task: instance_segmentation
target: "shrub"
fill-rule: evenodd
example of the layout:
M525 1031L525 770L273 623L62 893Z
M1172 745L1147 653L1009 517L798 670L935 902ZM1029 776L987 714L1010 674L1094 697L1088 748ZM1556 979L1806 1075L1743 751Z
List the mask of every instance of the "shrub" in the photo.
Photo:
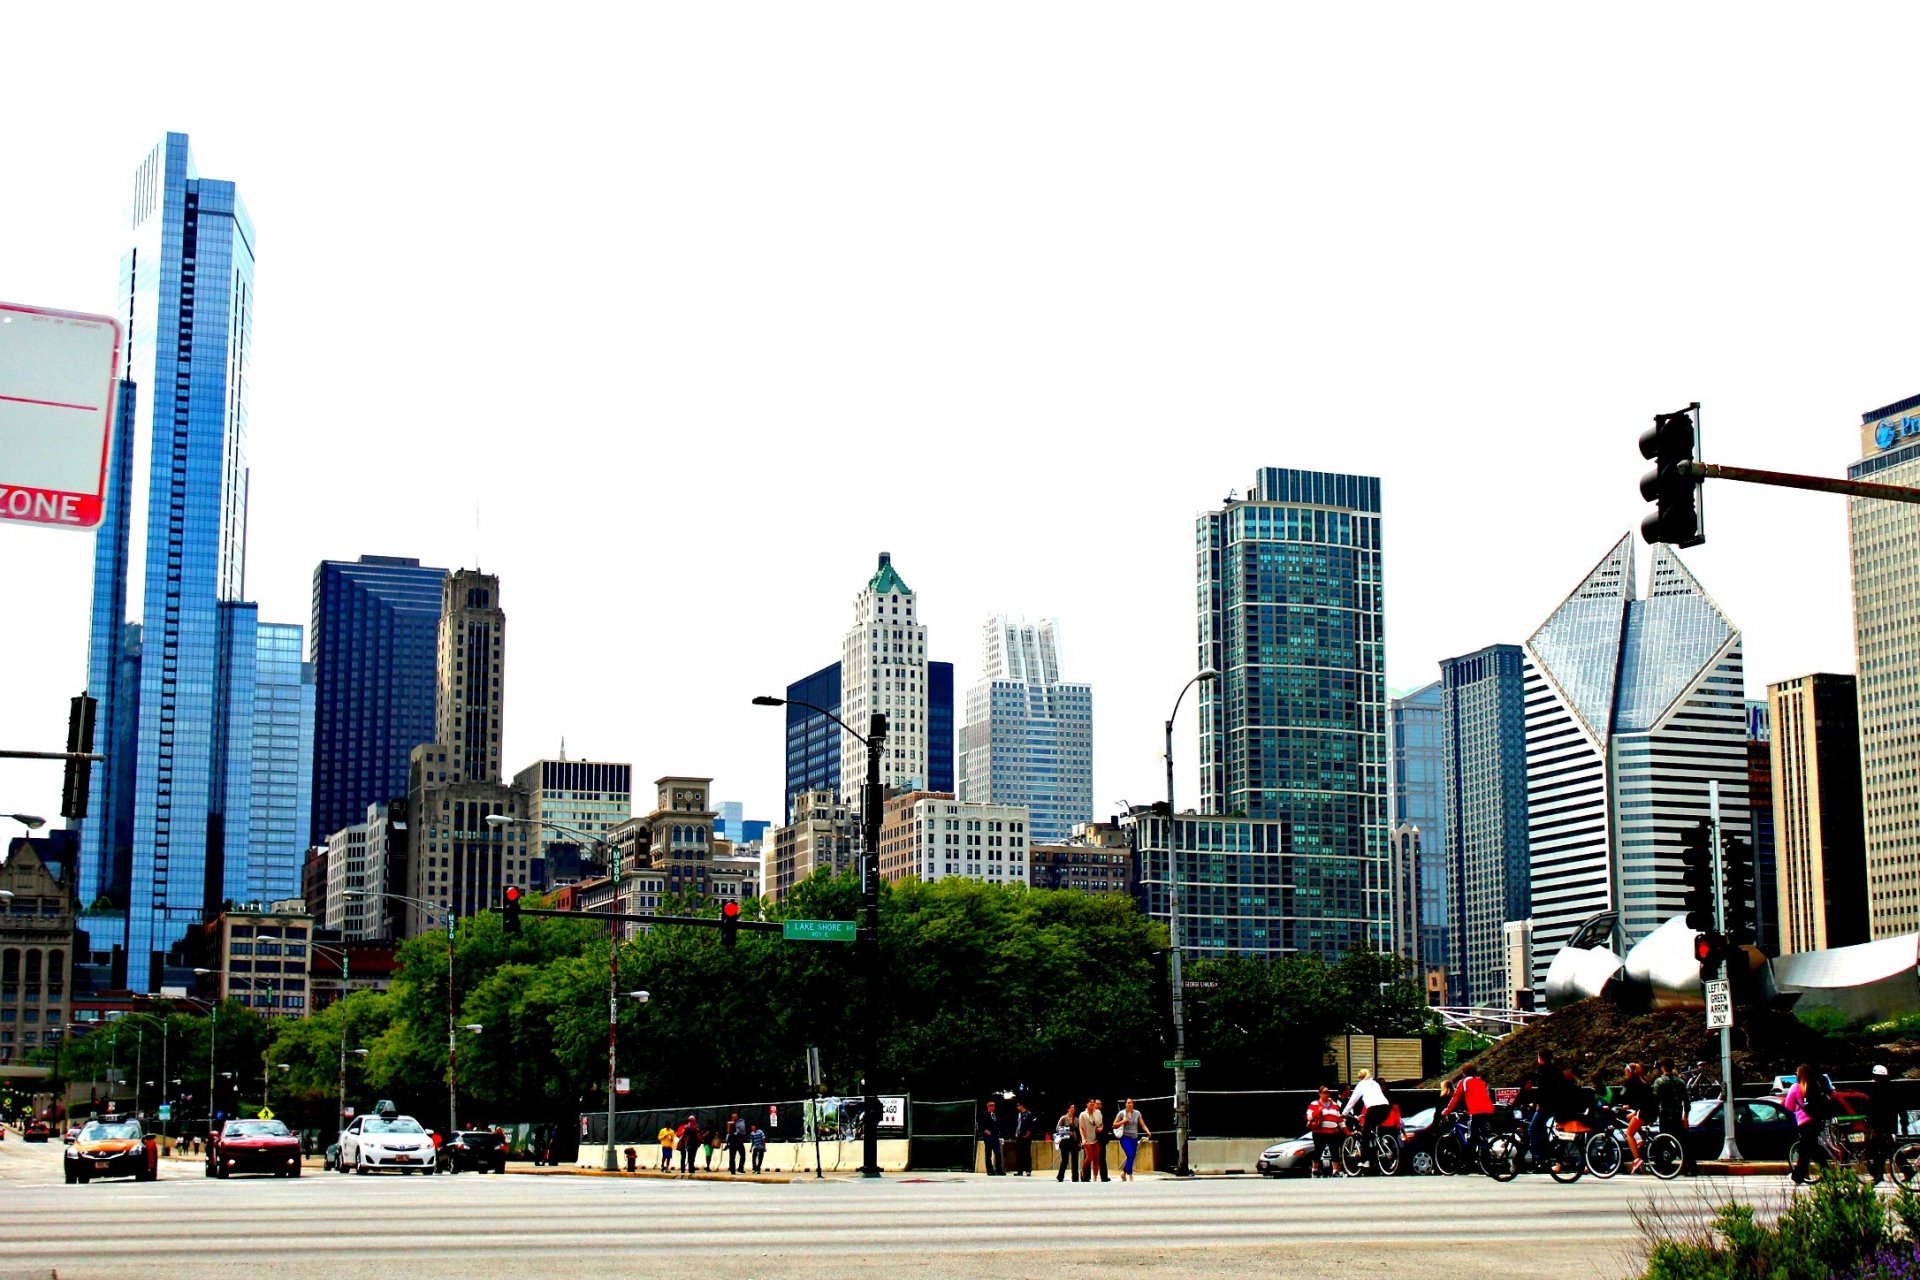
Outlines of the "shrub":
M1889 1204L1869 1181L1839 1173L1831 1174L1794 1199L1771 1226L1758 1220L1751 1205L1735 1202L1720 1207L1707 1236L1688 1239L1661 1238L1666 1224L1659 1214L1642 1219L1642 1231L1651 1241L1645 1280L1823 1280L1849 1275L1861 1280L1920 1280L1920 1268L1915 1265L1916 1226L1920 1226L1920 1199L1903 1187Z

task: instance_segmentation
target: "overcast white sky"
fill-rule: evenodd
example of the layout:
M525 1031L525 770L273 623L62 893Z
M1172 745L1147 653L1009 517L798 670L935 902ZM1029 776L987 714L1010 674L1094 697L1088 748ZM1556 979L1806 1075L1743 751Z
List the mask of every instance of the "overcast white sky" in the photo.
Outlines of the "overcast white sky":
M1859 414L1920 390L1914 307L1919 116L1910 103L1919 10L1865 5L1096 5L359 5L14 4L0 14L7 110L0 114L0 299L110 313L133 169L166 129L189 132L203 176L236 180L258 227L249 590L267 620L307 621L314 564L374 552L499 572L508 615L507 766L557 751L716 778L716 794L775 817L782 783L781 715L748 703L837 658L855 592L889 549L963 690L979 672L979 625L995 610L1061 620L1065 674L1096 686L1096 808L1160 794L1161 720L1195 663L1193 518L1271 464L1383 476L1390 684L1424 684L1441 657L1527 636L1641 513L1635 440L1653 413L1701 400L1708 459L1838 476L1857 455ZM1844 499L1711 483L1707 543L1685 558L1745 632L1751 697L1771 679L1854 667ZM0 747L57 750L84 674L91 536L0 525ZM0 761L0 811L58 812L59 766ZM1176 740L1185 804L1194 778L1190 706Z

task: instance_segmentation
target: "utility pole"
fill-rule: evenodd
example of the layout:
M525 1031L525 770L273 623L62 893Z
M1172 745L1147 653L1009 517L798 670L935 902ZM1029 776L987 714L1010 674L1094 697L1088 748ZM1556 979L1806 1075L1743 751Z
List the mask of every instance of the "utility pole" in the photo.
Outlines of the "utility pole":
M1742 1158L1736 1142L1734 1108L1734 1080L1731 1056L1731 1027L1722 1027L1719 1032L1722 1089L1723 1145L1720 1160L1736 1161ZM1724 937L1727 923L1724 889L1724 859L1721 826L1720 786L1718 780L1709 780L1709 791L1712 858L1716 931ZM1731 959L1722 965L1723 979L1731 981Z
M866 851L862 871L862 923L859 936L863 951L866 1006L863 1030L863 1160L860 1172L865 1179L881 1177L877 1151L877 1134L880 1118L880 1102L877 1092L879 1002L883 979L880 972L879 925L879 859L883 797L880 765L889 726L884 713L874 712L870 717L867 739L867 775L864 788L863 823Z

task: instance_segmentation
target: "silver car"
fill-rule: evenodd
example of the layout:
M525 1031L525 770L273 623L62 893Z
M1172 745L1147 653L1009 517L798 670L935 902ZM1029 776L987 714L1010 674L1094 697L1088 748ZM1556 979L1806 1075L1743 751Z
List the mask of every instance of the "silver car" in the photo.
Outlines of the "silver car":
M1297 1138L1282 1140L1264 1149L1256 1162L1257 1171L1264 1176L1308 1175L1311 1171L1314 1143L1310 1133Z

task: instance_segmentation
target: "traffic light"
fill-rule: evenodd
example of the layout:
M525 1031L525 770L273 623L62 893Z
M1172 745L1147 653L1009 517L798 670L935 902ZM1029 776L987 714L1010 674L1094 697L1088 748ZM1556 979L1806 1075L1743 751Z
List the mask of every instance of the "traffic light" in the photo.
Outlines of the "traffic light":
M77 820L86 817L90 789L91 761L68 758L65 765L61 813L64 817ZM91 753L93 749L94 726L97 701L84 693L71 699L67 753Z
M1726 936L1716 931L1709 930L1696 936L1694 947L1696 959L1699 963L1702 981L1716 979L1721 976L1721 968L1731 953L1732 945Z
M1730 942L1737 945L1749 945L1757 940L1757 906L1755 895L1753 850L1749 842L1740 837L1724 837L1723 882L1724 906L1723 926Z
M521 933L521 918L520 914L522 890L517 886L508 885L504 888L502 898L502 923L504 935L517 936Z
M1699 506L1700 478L1691 473L1690 466L1697 461L1696 436L1691 410L1655 415L1654 426L1640 436L1639 449L1644 457L1655 462L1655 468L1642 478L1639 488L1643 499L1656 504L1656 510L1645 517L1640 528L1648 544L1665 543L1684 548L1705 542Z
M1710 823L1703 820L1685 832L1682 840L1683 876L1685 888L1686 925L1697 932L1716 928L1714 904L1714 858Z
M719 926L721 943L725 947L731 948L735 945L739 930L740 905L735 901L727 901L722 906Z

